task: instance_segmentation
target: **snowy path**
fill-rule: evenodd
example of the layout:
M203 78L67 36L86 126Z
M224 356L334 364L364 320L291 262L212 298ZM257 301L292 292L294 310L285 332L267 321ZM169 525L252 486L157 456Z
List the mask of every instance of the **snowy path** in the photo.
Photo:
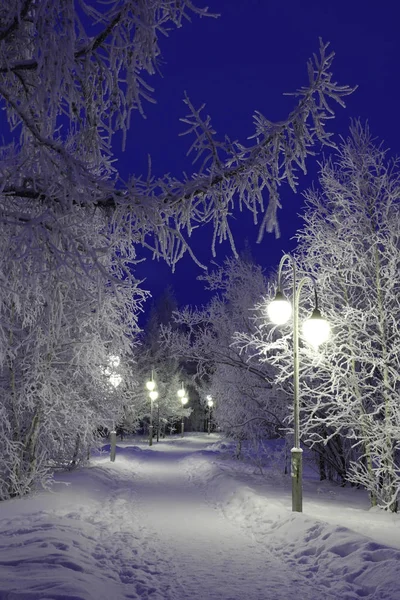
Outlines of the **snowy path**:
M116 463L110 463L107 456L95 458L91 468L59 476L53 493L4 503L5 510L0 515L0 600L286 600L294 597L300 600L366 600L400 600L400 552L377 544L346 529L318 522L306 515L292 515L283 502L258 495L228 472L238 463L221 462L213 451L204 449L210 444L206 435L159 443L151 448L125 445L118 448Z
M159 579L163 582L164 598L200 600L211 599L238 600L243 598L258 599L286 599L299 591L304 600L315 596L308 582L303 581L289 566L283 571L281 561L253 539L237 525L226 520L220 512L208 504L198 488L189 481L181 459L193 450L193 443L189 448L184 444L180 444L173 451L152 453L152 461L146 461L145 466L137 474L133 488L140 522L153 542L148 549L157 556L156 564L160 567Z

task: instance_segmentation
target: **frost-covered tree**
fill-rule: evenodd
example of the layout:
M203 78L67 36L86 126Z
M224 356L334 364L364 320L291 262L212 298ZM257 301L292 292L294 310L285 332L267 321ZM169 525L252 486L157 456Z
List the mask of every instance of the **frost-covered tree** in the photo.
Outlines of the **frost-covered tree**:
M321 190L313 189L306 193L307 207L304 217L304 226L298 235L297 261L301 269L315 277L324 315L332 325L332 339L317 353L304 344L300 347L301 429L303 440L316 448L327 447L331 452L327 457L342 478L364 486L369 490L372 504L397 511L400 484L400 359L398 349L400 344L400 179L398 162L388 160L385 151L373 141L367 127L354 123L348 139L343 142L335 158L322 162L320 176ZM293 360L290 333L284 329L281 337L274 340L266 328L244 342L258 353L260 360L272 360L277 368L277 384L291 384ZM304 312L309 309L305 295Z
M393 510L397 510L400 485L400 336L400 175L398 161L388 159L384 150L372 138L368 128L356 123L351 127L351 135L341 146L336 159L323 163L320 176L321 192L311 191L306 195L308 207L305 217L305 226L298 236L300 257L306 269L317 272L327 314L334 327L334 334L323 371L319 376L317 391L313 393L314 402L307 407L306 416L308 437L318 439L320 428L325 429L325 438L341 432L358 451L358 460L352 462L348 479L365 486L370 491L372 502Z
M46 480L54 467L75 465L87 457L90 446L95 443L99 427L111 428L121 413L130 373L122 368L129 358L137 330L137 311L144 298L143 291L135 289L133 280L116 282L101 290L91 279L80 279L80 287L66 275L63 268L53 269L51 263L53 256L49 251L46 271L25 279L22 274L34 268L28 258L23 271L18 263L3 261L0 266L0 285L2 301L0 305L1 334L0 391L1 395L0 444L0 498L20 495ZM124 382L117 391L111 386L108 370L110 356L119 355L121 361L120 374ZM10 251L17 252L12 224L0 235L0 250L3 255ZM107 265L116 272L117 265Z

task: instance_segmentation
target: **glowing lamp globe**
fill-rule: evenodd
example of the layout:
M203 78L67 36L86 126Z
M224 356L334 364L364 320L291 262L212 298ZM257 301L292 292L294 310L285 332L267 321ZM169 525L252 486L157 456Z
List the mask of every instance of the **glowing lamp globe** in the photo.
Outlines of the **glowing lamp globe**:
M281 292L278 291L273 301L269 303L267 307L267 311L269 318L271 322L277 325L282 325L286 323L290 318L292 313L292 307L290 303L284 296Z
M155 382L152 380L150 380L146 382L146 386L147 390L152 391L154 390L155 386Z
M212 396L207 396L207 404L210 409L213 405L213 401L211 397Z
M159 396L158 391L154 390L151 390L149 394L151 400L153 401L157 400L158 396Z
M179 398L183 398L185 395L185 391L183 387L177 391L177 394Z
M122 380L122 376L119 374L115 373L111 373L110 377L109 375L109 380L112 386L116 388L120 384Z
M113 355L109 356L109 363L111 367L116 368L120 365L120 357L116 355Z
M330 326L327 320L323 318L319 310L315 308L310 318L305 321L302 328L304 337L310 344L316 348L321 344L328 340L330 335Z
M188 400L189 399L185 396L183 397L181 397L181 402L183 406L187 404Z

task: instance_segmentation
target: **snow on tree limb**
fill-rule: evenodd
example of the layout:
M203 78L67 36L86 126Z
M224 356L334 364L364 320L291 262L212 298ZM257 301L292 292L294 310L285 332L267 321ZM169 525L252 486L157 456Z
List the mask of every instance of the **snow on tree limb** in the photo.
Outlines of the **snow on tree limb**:
M331 134L325 130L326 120L333 117L331 101L344 105L343 98L355 89L332 82L331 67L334 54L327 52L327 44L320 42L319 56L308 63L309 84L296 92L299 102L286 120L273 124L258 112L254 117L254 143L247 147L236 141L216 139L210 120L185 97L189 113L183 120L194 139L190 150L200 170L189 177L132 177L127 184L121 180L113 162L112 140L116 132L121 131L125 140L129 130L132 110L143 112L143 101L151 101L152 89L145 77L157 73L160 53L158 36L167 35L171 26L180 27L190 13L210 17L206 9L198 9L189 0L111 1L106 4L55 0L9 1L0 10L3 27L0 31L0 95L15 144L14 148L3 148L0 166L0 205L2 222L20 222L22 243L33 236L23 234L22 228L34 229L36 239L44 230L46 239L58 218L78 211L79 219L90 218L95 210L103 214L105 228L109 226L125 248L137 244L152 249L155 257L162 257L173 266L190 247L190 237L196 226L211 223L214 231L212 246L214 255L216 244L228 239L235 253L235 246L229 223L231 213L235 208L251 210L256 224L260 216L259 241L266 231L279 234L277 211L280 205L278 190L284 180L296 190L298 168L305 172L307 159L317 142L332 145ZM70 246L66 231L63 246ZM75 258L66 256L65 263L72 263ZM91 259L96 264L97 256L92 251Z

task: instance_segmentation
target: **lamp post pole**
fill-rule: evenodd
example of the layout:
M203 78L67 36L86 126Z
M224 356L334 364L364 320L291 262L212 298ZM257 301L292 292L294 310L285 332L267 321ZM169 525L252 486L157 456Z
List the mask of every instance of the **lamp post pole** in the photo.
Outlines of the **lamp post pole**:
M299 356L298 321L298 312L299 296L303 281L309 278L303 278L300 283L296 291L296 267L292 258L293 276L293 344L294 372L293 378L294 394L294 446L291 450L292 503L292 511L298 512L302 512L302 478L303 474L302 455L303 451L300 446L300 410L299 387Z
M208 435L210 435L211 431L211 414L213 403L212 397L209 394L207 397L208 415Z
M184 413L182 412L181 431L181 436L183 439L184 435ZM184 410L184 406L187 404L188 400L189 399L185 396L181 398L182 407L182 411Z
M149 434L149 446L152 446L153 440L153 401L150 395L151 408L150 411Z
M110 460L111 462L115 462L116 454L116 433L115 426L114 424L113 429L110 433Z
M275 300L269 305L268 310L271 320L278 324L283 324L290 318L291 310L290 305L286 300L281 291L281 278L283 265L287 261L291 264L293 285L292 290L293 312L293 407L294 433L294 445L291 451L292 502L292 511L302 512L302 478L303 474L302 455L303 451L300 446L300 402L299 379L299 301L301 291L305 283L311 282L314 288L315 308L310 318L306 323L308 327L303 330L305 337L317 347L329 337L329 325L321 316L318 306L318 301L315 281L313 277L309 275L303 276L297 286L297 272L295 260L290 254L285 254L280 261L278 273L278 289Z
M149 395L151 404L150 409L149 434L149 446L152 446L153 440L153 403L158 397L158 391L154 388L156 388L156 384L154 380L154 374L152 369L152 375L151 380L146 382L146 387L149 391Z
M182 383L180 388L177 393L177 395L181 402L182 406L181 430L181 436L183 439L184 435L184 412L183 414L184 407L187 403L188 402L188 398L185 390Z
M158 401L157 406L157 442L159 442L160 432L160 406Z
M122 376L116 372L112 370L120 365L120 360L119 356L113 355L109 357L109 366L105 371L109 376L109 380L114 389L118 387L122 380ZM112 430L110 433L110 461L115 463L116 453L116 426L114 422L113 424Z

